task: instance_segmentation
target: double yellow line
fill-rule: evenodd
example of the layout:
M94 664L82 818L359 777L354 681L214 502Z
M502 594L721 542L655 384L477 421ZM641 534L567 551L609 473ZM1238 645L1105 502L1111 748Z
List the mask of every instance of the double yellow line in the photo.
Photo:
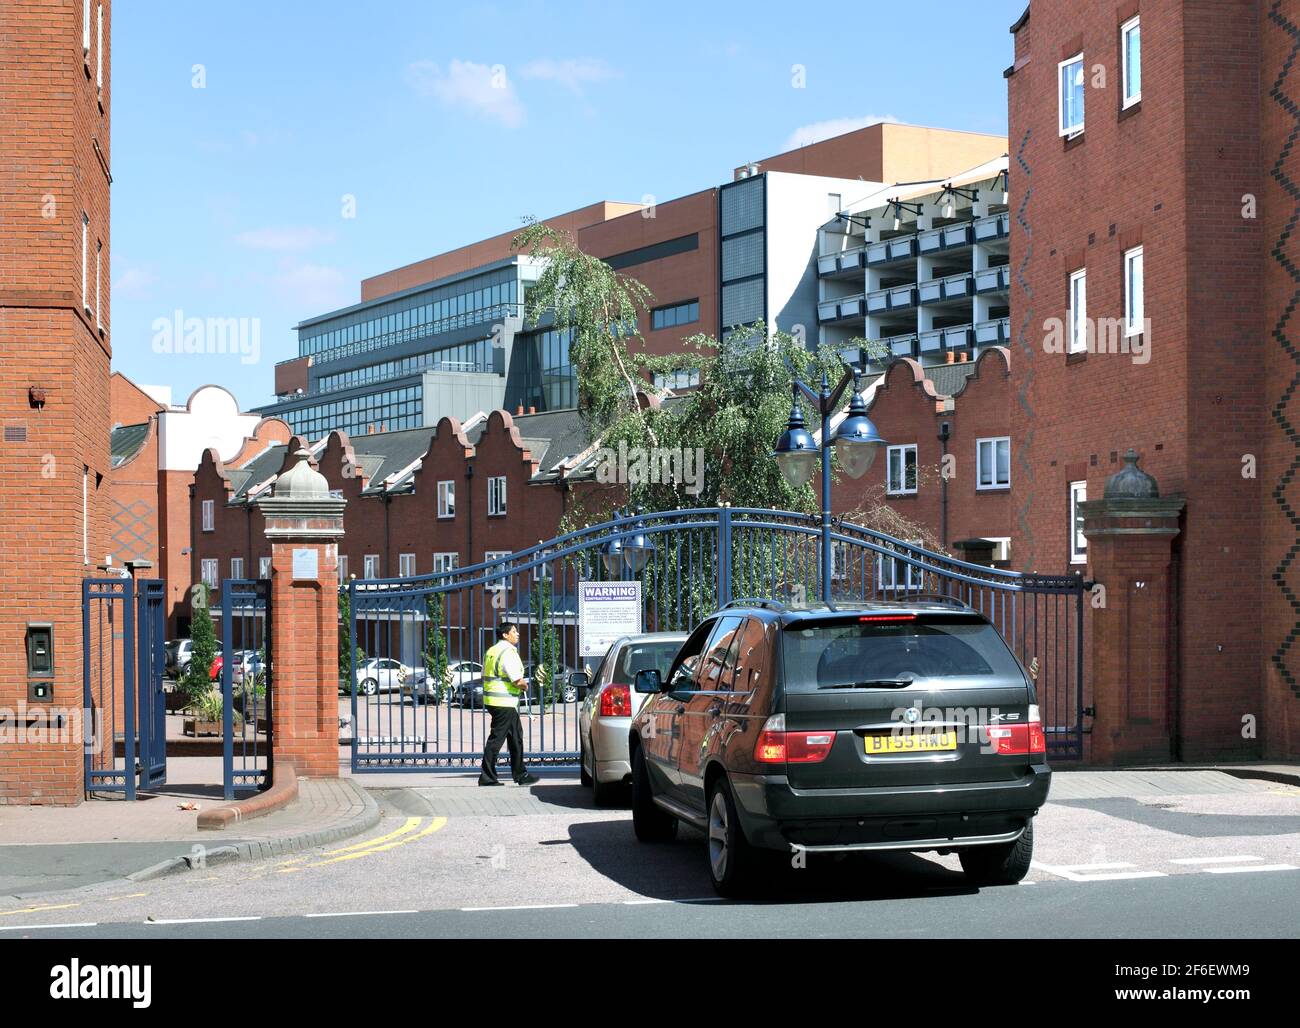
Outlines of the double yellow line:
M353 860L394 849L428 836L442 829L447 823L447 817L436 817L429 819L429 823L421 828L425 818L409 816L403 826L387 834L346 847L328 851L322 855L328 859L306 862L307 858L296 858L281 865L277 873L293 873L307 868L323 866Z

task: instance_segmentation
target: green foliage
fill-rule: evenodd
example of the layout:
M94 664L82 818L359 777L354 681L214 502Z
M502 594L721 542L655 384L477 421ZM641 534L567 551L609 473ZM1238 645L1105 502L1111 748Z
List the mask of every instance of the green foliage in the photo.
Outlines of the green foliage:
M222 721L224 716L224 701L221 690L210 688L204 692L198 695L192 705L196 717L201 721L216 722Z
M533 691L545 706L559 702L562 686L560 640L552 626L552 601L550 580L539 578L530 590L529 607L536 620L539 629L533 634L530 653L534 668Z
M210 614L209 603L210 590L204 585L195 589L192 594L196 600L201 596L202 602L192 602L191 635L192 645L191 658L181 683L183 689L191 701L196 701L212 689L211 670L218 651L214 625Z
M442 594L432 593L426 597L426 613L427 619L423 659L433 702L438 703L442 702L450 685L449 666L445 640L442 631L444 616L444 603Z
M351 617L349 592L345 587L339 590L339 629L338 634L339 672L342 683L342 691L350 695L355 689L356 684L353 669L366 659L365 651L359 646L352 653L351 648Z

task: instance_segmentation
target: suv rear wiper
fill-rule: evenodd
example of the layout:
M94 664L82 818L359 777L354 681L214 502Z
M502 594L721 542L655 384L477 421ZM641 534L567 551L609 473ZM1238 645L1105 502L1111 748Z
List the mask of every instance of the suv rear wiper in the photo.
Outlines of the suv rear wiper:
M821 689L871 688L876 687L902 688L914 684L914 677L907 678L866 680L857 682L822 685L817 688Z

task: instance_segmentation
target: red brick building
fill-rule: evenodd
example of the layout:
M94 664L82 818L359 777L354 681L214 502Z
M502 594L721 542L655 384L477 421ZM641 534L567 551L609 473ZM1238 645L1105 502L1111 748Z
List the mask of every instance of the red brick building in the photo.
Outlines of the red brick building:
M82 692L80 583L110 551L105 482L109 469L111 318L110 291L110 0L7 0L0 8L0 352L0 405L5 473L0 483L0 705L12 731L14 713L28 698L27 637L32 624L50 624L53 634L52 704L80 709ZM0 803L72 803L80 800L83 768L80 740L0 746Z
M1015 59L1008 71L1012 189L1012 557L1015 567L1052 571L1071 561L1074 525L1072 489L1095 501L1131 446L1164 495L1186 498L1185 510L1172 546L1171 592L1151 609L1162 612L1142 645L1168 646L1173 655L1165 681L1130 684L1158 690L1166 702L1151 714L1158 743L1131 759L1238 759L1300 753L1300 604L1297 397L1297 240L1290 231L1300 208L1296 7L1292 3L1195 0L1130 0L1106 6L1035 0L1013 27ZM1114 624L1099 611L1092 629L1111 633Z

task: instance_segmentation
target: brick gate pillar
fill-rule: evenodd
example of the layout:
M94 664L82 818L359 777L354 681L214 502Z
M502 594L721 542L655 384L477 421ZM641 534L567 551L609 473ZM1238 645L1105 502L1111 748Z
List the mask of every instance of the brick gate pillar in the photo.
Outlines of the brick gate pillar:
M343 536L344 499L331 497L327 479L311 466L309 450L300 448L295 454L299 463L278 478L272 494L258 502L272 546L271 591L273 759L291 761L300 777L336 777L338 773L338 540Z
M1107 765L1170 760L1176 720L1171 682L1174 663L1172 621L1178 613L1171 605L1171 552L1185 500L1159 497L1156 480L1137 467L1138 454L1130 448L1124 456L1126 466L1107 480L1102 500L1081 502L1091 579L1105 591L1084 601L1091 603L1092 631L1088 654L1095 714L1091 743L1092 762Z

